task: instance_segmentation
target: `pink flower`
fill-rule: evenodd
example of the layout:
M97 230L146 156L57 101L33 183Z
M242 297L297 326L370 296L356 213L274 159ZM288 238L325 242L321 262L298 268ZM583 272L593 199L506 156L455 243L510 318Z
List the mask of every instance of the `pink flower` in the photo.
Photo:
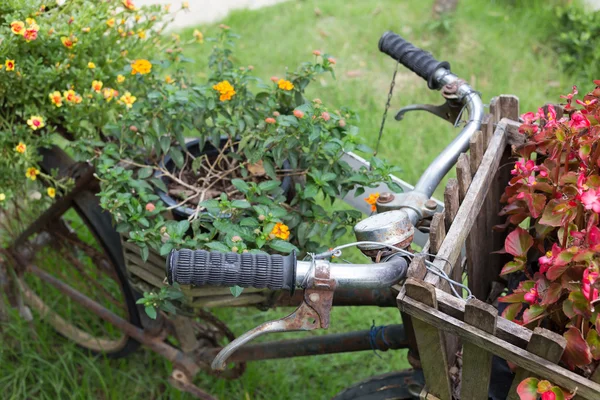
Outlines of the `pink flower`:
M278 82L279 80L280 79L276 76L273 76L269 79L273 82Z
M294 110L293 113L294 116L299 119L303 118L304 114L302 111L298 110Z
M553 264L556 258L562 249L555 243L554 243L551 251L546 252L546 254L538 259L538 261L540 268L540 273L546 273L551 265Z
M596 104L598 101L598 99L595 99L595 98L591 100L587 100L583 101L578 99L577 101L576 99L576 103L581 105L585 107L588 106L590 106Z
M327 59L330 64L336 64L336 60L332 57L330 57Z
M600 274L598 272L594 271L588 268L583 272L582 288L582 292L586 298L590 301L594 301L598 298L599 294L597 289L593 288L593 286Z
M572 88L572 92L567 95L561 95L560 98L568 99L567 100L570 104L570 100L574 97L574 95L578 94L578 91L576 86L574 85Z
M541 400L556 400L556 395L551 391L547 391L541 394Z
M314 50L312 53L316 56L320 56L322 54L320 50Z
M548 112L546 115L541 107L538 111L538 115L547 121L545 128L552 128L557 126L557 122L556 119L557 115L554 106L550 104L549 106L548 104Z
M539 117L539 115L535 114L532 112L527 112L529 113L522 114L521 117L523 120L525 124L531 124L536 121Z
M537 303L538 299L537 282L536 285L531 289L524 295L524 300L530 304L534 304Z
M573 129L579 129L586 128L590 127L590 122L580 111L573 113L569 122L569 126Z
M600 190L596 190L591 188L581 195L581 201L584 205L587 210L592 210L596 213L600 213Z
M273 118L269 117L265 119L265 122L268 124L275 124L276 122L277 121Z
M330 120L330 116L329 113L325 112L324 111L321 115L321 117L322 117L324 121L328 121Z
M274 117L276 117L280 116L280 113L278 111L274 111L273 114Z
M151 212L153 212L155 209L156 208L154 204L152 203L147 203L145 207L146 211Z
M344 119L340 119L338 123L341 128L344 128L346 125L346 121Z

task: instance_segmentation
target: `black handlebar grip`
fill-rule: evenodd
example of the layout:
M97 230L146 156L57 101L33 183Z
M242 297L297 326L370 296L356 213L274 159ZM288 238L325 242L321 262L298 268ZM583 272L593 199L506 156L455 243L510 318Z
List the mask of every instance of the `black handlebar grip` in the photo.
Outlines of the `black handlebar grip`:
M441 84L434 80L434 74L437 69L442 68L450 69L450 64L444 61L442 62L436 60L430 53L415 46L398 35L391 31L387 31L381 37L379 41L379 50L387 54L427 81L430 89L437 90L441 88Z
M287 256L275 255L242 253L224 253L213 251L181 249L183 250L172 250L167 258L166 271L169 284L176 282L183 285L214 286L267 288L273 290L286 289L291 291L295 288L296 270L296 259L295 252Z

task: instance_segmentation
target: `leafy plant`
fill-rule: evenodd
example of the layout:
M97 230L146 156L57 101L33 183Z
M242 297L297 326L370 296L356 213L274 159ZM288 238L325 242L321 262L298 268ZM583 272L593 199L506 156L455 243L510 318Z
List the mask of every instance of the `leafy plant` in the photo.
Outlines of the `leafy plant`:
M576 101L577 88L565 96L564 117L558 118L557 110L552 106L522 115L523 122L519 131L526 136L526 143L516 150L520 158L512 172L512 178L502 197L507 204L500 213L507 216L506 226L517 226L507 236L503 250L514 258L504 266L501 276L519 272L525 276L515 291L499 300L509 304L502 316L529 327L543 325L563 335L568 342L562 360L568 367L589 373L600 359L600 323L595 305L599 302L600 274L600 143L600 80L596 80L596 89Z

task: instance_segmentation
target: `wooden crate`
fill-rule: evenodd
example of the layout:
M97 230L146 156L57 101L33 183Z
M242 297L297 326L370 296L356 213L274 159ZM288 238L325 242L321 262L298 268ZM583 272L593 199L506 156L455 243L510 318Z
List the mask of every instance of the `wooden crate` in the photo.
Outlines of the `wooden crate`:
M437 214L432 219L429 252L436 255L431 261L455 280L461 280L465 268L469 287L475 297L467 301L449 294L449 283L426 269L423 257L415 257L410 265L407 279L398 296L398 305L404 316L408 315L414 330L414 338L427 386L420 397L430 399L452 400L453 394L461 399L487 400L493 354L519 366L508 399L518 399L515 386L528 376L540 377L571 391L577 390L577 399L600 400L600 370L588 380L558 364L567 343L562 336L541 328L531 330L498 316L497 309L489 304L499 293L492 294L498 285L496 281L502 265L508 260L503 256L490 253L503 248L505 233L492 231L492 227L504 221L497 215L501 207L499 199L510 177L510 172L515 160L511 159L512 147L522 143L524 137L518 133L519 100L513 96L499 96L490 102L490 114L485 116L481 130L471 140L469 154L461 154L457 164L457 178L449 181L444 194L445 212ZM462 346L462 368L460 382L460 395L454 386L449 370Z
M278 292L269 291L265 289L246 288L239 297L234 297L228 287L192 287L188 285L180 285L185 298L175 304L180 313L194 316L194 310L201 308L248 306L268 307ZM147 292L167 286L165 268L167 259L151 248L146 263L141 259L139 247L128 241L126 237L122 235L122 244L129 283L140 292Z

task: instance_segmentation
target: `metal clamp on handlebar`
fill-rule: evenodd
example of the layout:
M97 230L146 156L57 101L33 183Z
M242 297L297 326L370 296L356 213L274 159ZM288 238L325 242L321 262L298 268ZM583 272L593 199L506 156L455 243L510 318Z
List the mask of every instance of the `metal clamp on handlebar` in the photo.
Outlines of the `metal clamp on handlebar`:
M330 275L330 263L325 260L313 260L309 273L305 277L305 283L304 298L302 303L293 313L279 320L270 321L262 324L237 338L221 350L213 361L211 367L216 370L223 371L226 367L228 358L243 345L262 335L269 333L292 331L307 331L321 328L325 329L329 327L330 314L336 282Z

